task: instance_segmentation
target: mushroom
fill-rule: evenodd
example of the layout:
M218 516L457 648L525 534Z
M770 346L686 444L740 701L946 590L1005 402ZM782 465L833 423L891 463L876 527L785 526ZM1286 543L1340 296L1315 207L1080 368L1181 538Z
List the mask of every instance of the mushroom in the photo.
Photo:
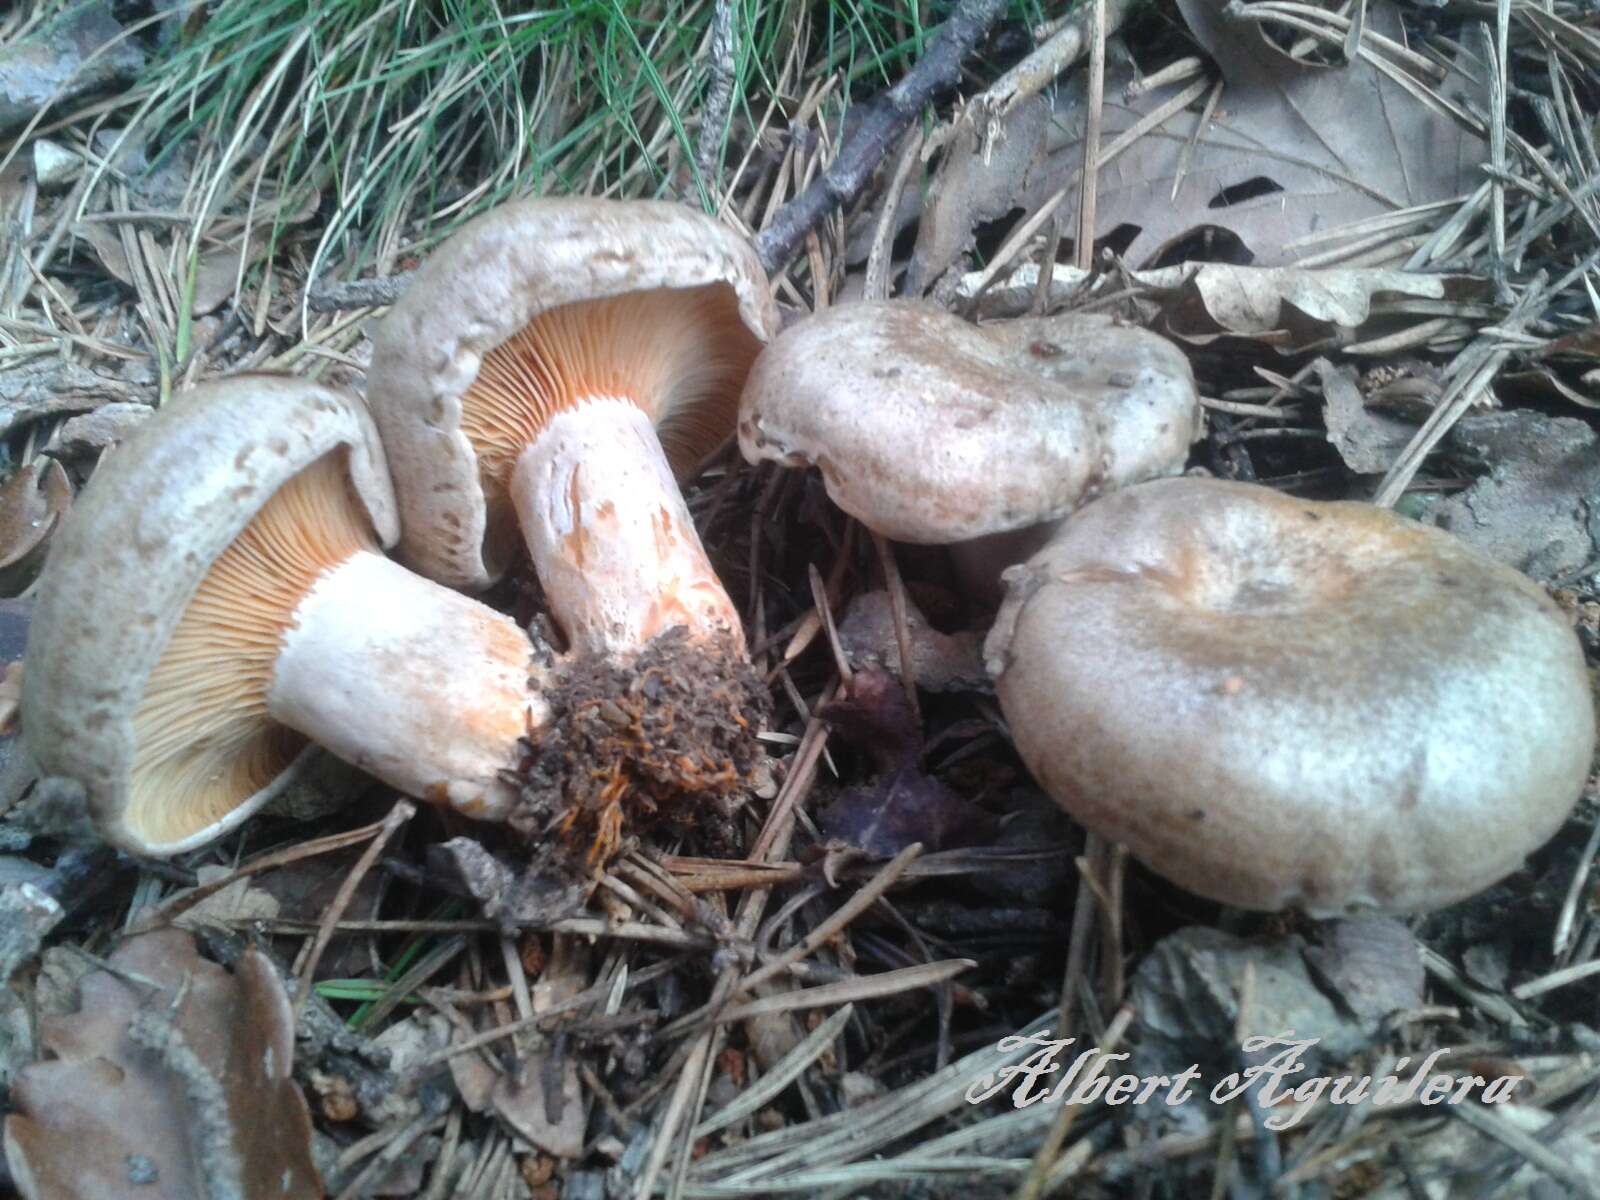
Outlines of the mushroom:
M1447 535L1366 503L1303 501L1257 485L1185 477L1142 484L1100 499L1070 517L1041 552L1006 573L1008 594L986 645L987 663L1019 753L1041 785L1083 825L1123 844L1148 867L1195 893L1243 908L1275 910L1295 906L1319 917L1358 911L1414 912L1451 904L1505 877L1561 825L1582 789L1595 745L1594 714L1584 660L1575 635L1554 603L1531 581Z
M971 543L968 557L1000 560L973 572L980 578L1028 555L1048 535L1049 523L1105 491L1181 470L1200 423L1198 399L1189 362L1179 349L1154 333L1098 315L1073 314L973 325L945 311L903 300L832 307L790 327L763 352L749 375L741 401L738 438L746 459L818 466L831 499L870 529L897 541L925 544Z
M482 588L503 571L520 529L553 615L576 648L618 658L678 625L696 640L720 639L742 656L744 635L736 611L706 557L677 483L731 435L739 390L750 363L778 323L764 274L751 248L730 229L682 204L540 197L504 206L466 225L431 256L377 330L368 392L393 469L402 522L401 554L420 571L455 587Z
M397 536L391 486L366 410L342 393L290 378L250 374L207 384L174 398L100 467L52 542L29 639L22 699L23 736L44 772L81 784L98 828L109 841L137 853L160 856L191 849L231 830L280 790L301 764L310 738L410 795L452 805L472 817L503 817L518 793L501 775L517 763L519 738L542 719L542 703L529 687L533 644L510 618L394 564L380 550Z

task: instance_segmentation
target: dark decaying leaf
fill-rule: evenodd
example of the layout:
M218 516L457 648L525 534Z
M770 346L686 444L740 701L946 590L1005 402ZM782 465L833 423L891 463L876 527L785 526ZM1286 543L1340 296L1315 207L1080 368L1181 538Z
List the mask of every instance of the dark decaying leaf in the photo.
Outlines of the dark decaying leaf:
M867 752L879 772L886 772L914 763L922 751L922 731L916 715L911 709L900 681L886 671L870 669L854 673L839 697L822 708L819 713L830 724L841 739Z
M931 627L916 606L908 604L907 620L914 683L928 691L993 690L982 664L978 635L968 632L945 634ZM881 668L898 676L901 663L889 593L881 589L860 594L851 603L838 629L839 641L854 669Z
M1390 917L1371 916L1328 921L1319 926L1320 943L1307 948L1304 955L1327 988L1358 1018L1374 1030L1378 1022L1392 1013L1417 1007L1423 1000L1425 976L1419 945L1403 922Z
M820 812L820 826L827 838L873 854L890 857L916 842L931 851L980 839L994 831L994 818L938 780L923 773L920 766L923 743L921 727L899 680L882 669L855 672L840 697L819 711L844 740L868 753L878 774L871 786L844 789Z
M877 856L891 857L914 843L921 843L928 852L981 841L993 832L996 818L913 766L898 768L880 775L872 786L845 789L820 811L819 824L825 836Z
M254 949L241 956L232 972L198 956L189 934L166 928L128 939L111 958L110 969L96 970L82 979L78 1013L41 1022L40 1045L46 1057L20 1071L11 1098L19 1111L5 1122L6 1161L25 1200L197 1200L318 1197L323 1191L311 1157L311 1126L304 1098L290 1077L295 1027L288 1001L272 965Z
M1600 370L1590 370L1575 380L1571 380L1543 365L1531 365L1525 368L1506 370L1497 381L1504 392L1517 394L1520 398L1549 403L1567 402L1588 409L1600 409Z

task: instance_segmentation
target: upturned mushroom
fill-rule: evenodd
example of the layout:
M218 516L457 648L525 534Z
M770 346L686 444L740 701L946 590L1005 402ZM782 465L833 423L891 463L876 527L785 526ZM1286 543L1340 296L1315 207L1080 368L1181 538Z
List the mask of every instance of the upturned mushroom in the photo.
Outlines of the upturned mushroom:
M992 573L1041 545L1051 522L1108 490L1181 470L1201 420L1190 363L1178 348L1154 333L1098 315L1072 314L975 325L919 302L883 301L838 306L813 315L784 331L759 357L746 382L739 415L740 447L747 460L817 467L832 500L870 529L897 541L934 545L967 544L970 559L999 557Z
M667 629L684 625L695 639L723 639L742 652L743 634L738 615L705 555L678 484L732 433L738 395L749 365L778 324L764 274L751 248L730 229L682 204L539 197L503 206L467 225L434 252L377 330L368 394L392 464L402 522L401 554L420 571L453 586L480 589L500 574L514 550L518 526L554 616L575 647L614 656L638 649Z
M176 397L102 464L52 543L29 639L22 702L24 737L44 772L81 784L98 827L112 843L143 855L166 856L204 844L240 824L292 778L310 738L410 795L453 806L472 817L504 817L518 793L503 775L517 764L519 737L543 719L543 704L529 679L540 670L528 637L509 617L398 566L380 552L397 537L391 484L368 417L359 403L339 392L282 376L248 375L208 383Z
M1447 535L1366 503L1302 501L1257 485L1187 478L1144 483L1098 500L1069 518L1042 551L1007 572L1008 595L986 645L987 662L1018 751L1041 785L1086 827L1121 843L1155 872L1202 896L1252 910L1299 908L1317 917L1365 911L1420 912L1453 903L1505 877L1560 827L1582 789L1595 745L1594 711L1582 651L1561 611L1531 581Z
M455 587L482 588L501 573L516 550L519 530L554 619L571 645L546 696L553 718L537 739L515 825L588 841L587 861L601 864L617 850L630 817L692 825L761 775L762 751L756 739L768 693L748 662L740 617L705 554L678 483L732 435L740 389L753 358L778 324L764 273L751 248L734 232L699 212L671 203L542 198L507 205L466 225L431 256L377 330L368 393L388 453L401 513L403 556L420 571Z

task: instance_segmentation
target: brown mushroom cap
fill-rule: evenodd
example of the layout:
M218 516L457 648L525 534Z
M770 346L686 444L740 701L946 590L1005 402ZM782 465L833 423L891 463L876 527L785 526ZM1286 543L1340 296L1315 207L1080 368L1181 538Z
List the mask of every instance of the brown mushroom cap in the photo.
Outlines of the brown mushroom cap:
M740 446L747 460L818 466L834 503L879 533L907 543L948 544L1029 526L1064 515L1105 490L1180 470L1199 427L1198 399L1188 360L1175 346L1155 334L1096 315L1071 314L974 326L944 311L916 303L889 301L838 306L786 329L759 357L746 382L739 419Z
M1043 787L1084 825L1124 844L1149 867L1192 891L1239 907L1272 910L1296 905L1317 916L1356 910L1421 911L1452 903L1505 877L1560 826L1581 791L1595 744L1594 714L1583 654L1566 620L1538 586L1450 536L1367 504L1305 502L1256 485L1188 478L1147 483L1107 496L1069 518L1044 550L1007 573L1009 594L985 649L1018 750Z
M290 779L306 739L267 718L265 695L292 602L329 566L357 550L392 543L397 533L389 481L366 410L346 395L294 379L246 375L208 383L175 397L111 456L95 475L52 542L29 638L22 701L24 735L43 772L76 780L86 789L93 817L107 840L141 853L171 854L212 839L255 812Z
M393 471L403 523L402 553L420 572L459 587L484 587L502 570L514 544L514 518L503 492L515 460L553 413L590 398L627 399L646 407L676 471L691 469L732 431L739 387L751 360L778 325L764 273L749 246L734 231L678 203L573 198L536 198L505 205L471 222L433 253L377 330L368 392Z

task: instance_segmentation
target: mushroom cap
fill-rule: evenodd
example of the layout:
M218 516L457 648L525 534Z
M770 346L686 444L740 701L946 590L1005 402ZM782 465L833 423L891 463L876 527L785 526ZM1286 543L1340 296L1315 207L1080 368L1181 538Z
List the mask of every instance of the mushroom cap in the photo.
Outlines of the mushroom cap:
M691 289L723 284L735 294L739 319L754 338L766 341L779 326L764 271L750 246L733 230L702 213L673 202L609 200L585 197L541 197L506 204L466 224L432 254L377 329L367 389L397 487L403 527L401 554L416 570L454 586L477 589L488 585L503 569L508 547L484 543L491 532L475 449L463 429L463 396L476 379L484 356L519 333L537 316L562 306L658 289Z
M74 779L85 788L94 823L108 841L141 854L174 854L204 843L244 821L281 789L304 759L304 753L268 786L246 797L220 820L176 842L156 843L126 819L137 752L135 717L149 680L186 609L214 562L285 482L332 451L343 450L349 483L381 543L391 545L398 534L391 487L369 415L353 397L302 380L265 375L242 375L202 384L175 397L104 461L55 535L41 579L26 654L21 706L24 737L44 774Z
M1595 744L1594 711L1583 655L1569 623L1538 586L1449 535L1362 502L1307 502L1255 485L1185 477L1146 483L1101 499L1068 519L1043 551L1007 572L1008 595L986 645L986 659L1019 752L1041 785L1085 826L1126 845L1147 866L1195 893L1240 907L1268 910L1297 906L1318 917L1359 910L1424 911L1457 901L1505 877L1560 827L1581 792Z
M833 502L880 534L905 542L946 545L1058 518L1106 490L1181 470L1200 423L1198 398L1189 361L1175 345L1146 330L1094 314L1067 314L975 326L951 314L919 303L887 301L833 307L795 324L763 351L746 381L738 423L741 449L750 462L768 458L790 466L817 465Z

